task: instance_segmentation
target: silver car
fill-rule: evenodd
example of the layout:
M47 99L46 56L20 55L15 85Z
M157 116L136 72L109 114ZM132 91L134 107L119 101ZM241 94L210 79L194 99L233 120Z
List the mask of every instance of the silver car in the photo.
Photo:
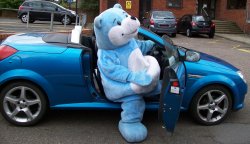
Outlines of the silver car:
M168 11L152 11L150 12L145 14L145 17L143 17L142 23L144 27L148 28L152 31L156 33L167 34L173 36L171 37L176 37L176 27L177 21L176 23L176 18L172 12Z

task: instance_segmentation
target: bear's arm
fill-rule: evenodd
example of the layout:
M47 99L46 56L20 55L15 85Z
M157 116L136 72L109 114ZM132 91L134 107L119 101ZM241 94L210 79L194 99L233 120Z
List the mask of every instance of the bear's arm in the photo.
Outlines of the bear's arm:
M114 53L110 52L102 51L100 55L99 50L98 53L98 68L102 71L104 75L110 79L121 82L125 83L126 82L128 77L131 72L129 69L124 66L120 65L120 62L118 58Z
M150 51L154 45L155 43L153 41L149 40L145 41L141 40L136 40L136 42L138 45L140 49L141 50L143 55L146 55L148 51Z

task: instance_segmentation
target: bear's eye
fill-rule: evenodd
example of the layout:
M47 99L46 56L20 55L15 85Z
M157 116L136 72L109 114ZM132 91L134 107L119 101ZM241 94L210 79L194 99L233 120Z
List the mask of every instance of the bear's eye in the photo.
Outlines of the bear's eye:
M116 24L121 25L121 22L119 21L116 22L118 23Z
M124 15L127 17L128 17L128 15Z

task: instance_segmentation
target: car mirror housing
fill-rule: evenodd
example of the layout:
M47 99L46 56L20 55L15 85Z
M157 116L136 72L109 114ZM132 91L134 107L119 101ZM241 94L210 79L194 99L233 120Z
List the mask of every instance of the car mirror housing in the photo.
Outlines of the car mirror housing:
M185 52L185 60L188 61L192 62L196 62L200 60L200 53L193 51L188 50L188 51Z

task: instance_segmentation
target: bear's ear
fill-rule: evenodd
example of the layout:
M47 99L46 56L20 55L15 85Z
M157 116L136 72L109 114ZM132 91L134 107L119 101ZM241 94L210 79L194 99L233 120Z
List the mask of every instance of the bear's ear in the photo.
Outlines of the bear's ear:
M122 9L122 6L118 3L116 4L115 4L113 8L118 8Z
M97 16L94 20L94 26L99 29L101 29L102 25L102 20L101 16Z

